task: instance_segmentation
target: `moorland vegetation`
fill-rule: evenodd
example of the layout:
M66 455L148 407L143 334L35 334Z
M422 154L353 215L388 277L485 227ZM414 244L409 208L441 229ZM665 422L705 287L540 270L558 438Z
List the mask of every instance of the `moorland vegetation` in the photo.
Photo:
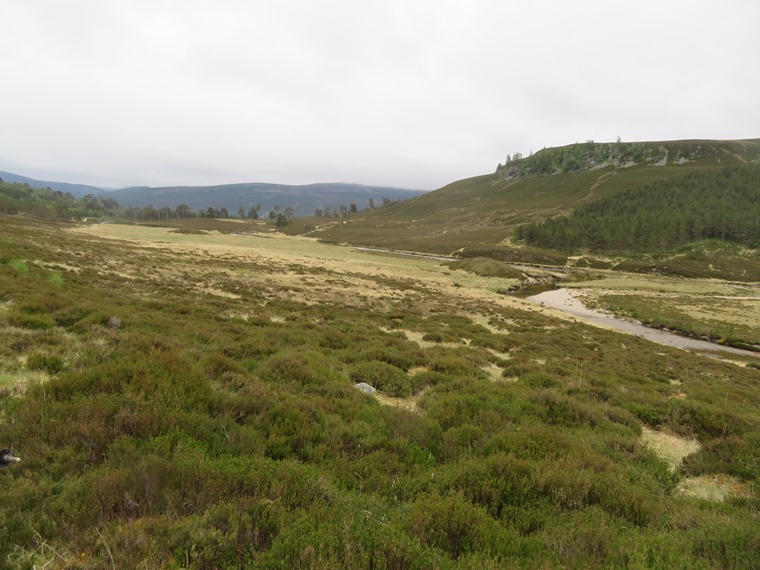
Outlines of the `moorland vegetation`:
M760 560L760 360L750 355L708 357L595 327L502 293L543 275L573 275L593 304L629 317L754 349L760 342L756 304L760 270L749 208L756 208L757 141L582 144L512 158L494 174L461 181L418 199L354 213L345 223L322 219L295 223L246 218L141 214L128 224L96 222L125 216L115 202L0 183L0 448L11 447L22 462L0 472L0 568L505 568L756 568ZM629 204L659 239L638 251L515 242L515 232L572 223L576 211L585 224L625 224ZM458 255L448 260L396 256L328 245L329 240ZM678 218L697 241L667 241L674 232L656 227L658 214ZM700 208L699 187L713 200L711 209ZM704 219L725 209L724 227ZM355 389L357 382L373 386L374 395ZM653 206L653 196L678 208Z
M173 233L167 228L80 227L22 217L3 217L0 226L0 440L22 457L22 464L0 472L0 568L214 567L309 568L501 568L505 567L752 568L760 551L760 370L660 346L541 312L539 307L458 281L463 269L420 258L393 274L392 259L331 248L312 241L272 237L220 247L207 235ZM698 442L683 460L665 461L646 442L654 434ZM719 489L720 502L706 500L694 487ZM361 380L378 388L378 398L354 389ZM291 254L279 258L270 252L286 246ZM332 249L345 257L331 263Z

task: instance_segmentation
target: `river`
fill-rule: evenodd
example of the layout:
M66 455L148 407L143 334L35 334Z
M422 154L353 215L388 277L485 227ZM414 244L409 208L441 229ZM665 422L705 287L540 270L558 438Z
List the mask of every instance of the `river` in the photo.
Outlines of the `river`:
M727 353L760 358L760 354L723 345L682 336L673 333L647 327L641 324L629 321L586 307L578 298L579 291L567 288L559 288L526 297L526 300L576 316L589 323L614 329L641 337L659 344L678 348L716 353Z

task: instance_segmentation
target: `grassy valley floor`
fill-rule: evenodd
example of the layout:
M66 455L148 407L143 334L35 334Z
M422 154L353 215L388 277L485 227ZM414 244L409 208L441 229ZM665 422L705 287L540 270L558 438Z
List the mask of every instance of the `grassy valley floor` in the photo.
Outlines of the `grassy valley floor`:
M71 227L8 217L0 222L0 447L12 446L23 462L0 472L0 542L4 547L0 567L133 568L295 568L567 568L753 568L760 562L760 372L594 327L499 293L518 281L514 275L483 277L436 260L377 254L271 234L178 233L170 228L109 225ZM362 381L378 391L367 395L353 387Z

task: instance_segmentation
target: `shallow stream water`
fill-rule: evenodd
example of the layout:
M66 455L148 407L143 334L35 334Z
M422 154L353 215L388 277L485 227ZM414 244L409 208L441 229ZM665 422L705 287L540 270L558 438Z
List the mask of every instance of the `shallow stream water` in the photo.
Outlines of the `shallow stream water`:
M579 291L566 288L557 288L527 297L526 300L576 316L587 322L626 332L666 346L715 353L729 353L760 358L760 353L748 351L682 336L669 332L647 327L641 324L625 320L600 311L588 308L578 299Z

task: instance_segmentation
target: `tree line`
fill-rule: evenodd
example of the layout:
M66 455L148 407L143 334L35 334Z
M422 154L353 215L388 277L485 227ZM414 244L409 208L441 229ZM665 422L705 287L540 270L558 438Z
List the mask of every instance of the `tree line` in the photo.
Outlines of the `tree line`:
M165 205L158 208L151 205L140 207L123 207L113 198L88 194L81 198L77 198L68 192L63 192L49 188L34 188L25 183L13 183L5 182L0 179L0 214L16 214L23 213L37 218L59 220L68 220L74 218L112 218L136 221L157 221L173 219L177 220L195 218L229 218L235 215L226 208L211 207L195 210L186 204L179 204L173 208ZM276 204L266 212L262 212L262 204L256 204L246 208L240 207L237 212L237 218L255 220L261 218L272 220L279 225L285 225L288 219L295 216L295 210L291 205L283 208ZM348 207L342 203L339 207L319 207L314 210L314 217L343 218L359 211L357 203L351 203ZM368 206L371 210L375 208L374 200L370 197ZM382 206L391 203L390 199L382 197Z
M571 215L523 225L516 229L516 238L532 245L566 251L589 250L601 252L639 252L668 249L696 240L707 239L727 240L751 247L760 247L760 166L752 164L693 172L684 176L661 181L600 200L576 209Z
M0 214L16 214L23 213L38 218L56 220L66 220L74 218L116 216L122 210L117 201L111 198L89 194L81 198L74 197L71 193L49 188L34 188L25 183L13 183L5 182L0 179Z

